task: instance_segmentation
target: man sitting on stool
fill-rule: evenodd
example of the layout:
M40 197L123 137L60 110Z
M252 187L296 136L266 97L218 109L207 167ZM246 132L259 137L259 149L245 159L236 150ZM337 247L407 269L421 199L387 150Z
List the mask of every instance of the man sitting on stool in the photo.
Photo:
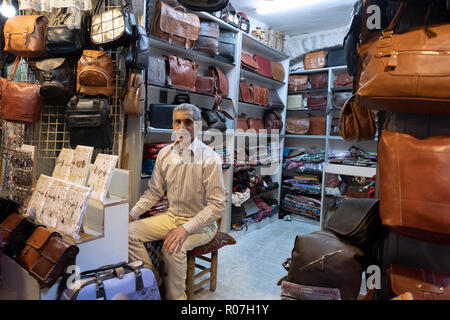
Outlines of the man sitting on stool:
M174 143L163 148L158 154L148 189L142 196L130 212L129 239L129 261L143 260L145 266L152 269L158 279L158 273L154 268L143 243L153 241L164 240L162 251L167 272L166 293L166 299L186 299L185 286L187 267L187 252L212 240L217 232L217 225L215 221L222 216L225 206L225 192L222 169L222 161L216 152L195 137L194 126L194 121L201 121L201 112L196 106L189 104L181 104L174 109L173 116L173 128L177 135L178 140ZM169 203L169 210L162 214L139 220L135 219L155 205L164 195L166 190Z

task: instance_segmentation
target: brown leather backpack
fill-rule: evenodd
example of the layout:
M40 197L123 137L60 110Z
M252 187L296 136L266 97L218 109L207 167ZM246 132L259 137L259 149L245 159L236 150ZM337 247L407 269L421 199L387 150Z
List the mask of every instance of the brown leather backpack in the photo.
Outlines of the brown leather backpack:
M106 96L112 96L114 89L114 82L113 63L108 53L104 51L88 50L84 50L82 56L78 62L77 73L77 92L93 96L101 95Z
M129 77L126 85L123 99L124 113L128 115L132 115L139 116L143 115L145 110L145 95L146 95L144 82L142 77L140 73L131 73Z

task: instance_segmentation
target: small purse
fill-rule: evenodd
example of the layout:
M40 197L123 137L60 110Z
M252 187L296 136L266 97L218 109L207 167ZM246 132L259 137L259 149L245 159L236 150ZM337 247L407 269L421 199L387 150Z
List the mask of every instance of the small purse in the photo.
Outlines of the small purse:
M94 45L103 47L106 49L110 49L125 45L131 42L133 38L132 24L129 9L129 4L121 5L120 8L116 8L103 12L101 10L102 5L106 5L104 0L99 0L92 16L90 34L91 41Z
M288 117L286 120L286 130L288 133L301 135L305 135L309 133L310 127L310 119L309 117L303 118L292 117Z
M149 63L150 43L145 28L139 25L134 24L132 27L133 33L133 38L130 45L124 48L124 53L126 67L133 68L144 70L148 68Z
M131 73L128 79L127 84L124 91L123 99L124 113L128 115L140 116L144 114L145 108L145 94L146 96L145 86L144 82L140 73Z

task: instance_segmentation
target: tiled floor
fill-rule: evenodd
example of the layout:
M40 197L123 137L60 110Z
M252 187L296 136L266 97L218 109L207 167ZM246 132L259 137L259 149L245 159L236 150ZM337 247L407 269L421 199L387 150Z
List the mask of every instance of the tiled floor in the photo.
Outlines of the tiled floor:
M267 221L263 221L257 225L251 225L248 231L229 232L237 241L236 245L223 247L219 251L217 290L214 292L204 289L194 296L195 300L280 300L280 288L277 284L278 280L287 274L286 270L282 267L282 262L291 255L296 235L308 234L319 229L318 224L303 223L295 220L285 221L274 217Z

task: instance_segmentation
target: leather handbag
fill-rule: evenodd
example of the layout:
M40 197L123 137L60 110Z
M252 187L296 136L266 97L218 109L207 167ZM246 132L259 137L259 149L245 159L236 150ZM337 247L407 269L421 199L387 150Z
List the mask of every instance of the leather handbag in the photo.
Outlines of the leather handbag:
M381 38L361 44L359 51L362 67L357 94L360 99L360 104L373 109L397 112L428 114L450 114L449 104L450 100L450 77L448 73L450 57L450 45L448 38L450 23L428 26L426 22L423 27L413 28L406 32L397 34L394 30L409 3L403 1L389 27L383 31ZM425 19L427 22L431 7L431 3Z
M148 60L147 78L149 83L162 86L165 86L167 81L166 70L166 60L164 57L160 56L150 56L152 55L148 56Z
M20 205L20 204L12 200L3 198L0 198L0 224L11 214L15 212L19 209Z
M337 88L352 87L353 85L353 77L348 74L348 72L344 72L346 73L341 73L336 76L336 80L334 82L334 87Z
M310 119L310 131L311 135L326 135L326 125L327 117L325 116L311 116Z
M446 244L450 244L450 192L447 187L447 176L442 173L450 171L450 164L447 160L450 153L450 135L435 136L420 140L406 134L386 130L382 132L378 148L379 156L378 160L380 188L380 213L383 225L389 229L402 235L424 241Z
M21 16L15 16L7 20L4 27L5 46L4 50L17 56L29 58L43 58L47 56L47 52L45 47L46 31L48 20L44 15L23 15Z
M287 98L287 110L304 110L305 108L302 94L293 94L295 95L290 94Z
M248 127L250 129L252 129L256 131L257 134L259 131L264 129L264 126L262 120L258 118L254 118L252 117L247 119Z
M61 237L60 233L50 231L50 230L42 226L38 226L31 235L25 242L25 246L19 255L16 259L16 262L20 264L25 270L29 271L34 265L40 256L46 245L52 237Z
M231 63L235 63L234 62L236 39L236 33L229 31L221 30L219 36L219 57L223 58L227 61Z
M414 300L450 300L450 274L446 273L430 271L397 264L391 264L388 269L391 297L392 298L409 291L413 296Z
M198 40L200 29L200 20L197 15L186 12L186 9L182 6L172 7L161 1L158 1L154 10L151 25L150 34L156 37L167 41L171 44L174 43L182 46L188 49L193 49L197 40Z
M26 240L27 240L38 226L35 222L28 218L23 218L20 222L16 227L10 234L10 238L8 244L4 247L3 252L9 257L14 260L22 251L24 249Z
M285 106L280 97L275 89L271 88L268 89L269 93L269 100L268 107L274 109L283 110Z
M190 99L189 94L176 94L173 104L151 104L149 110L150 108L149 120L150 118L150 126L154 128L165 129L172 129L173 111L179 104L184 103L189 103Z
M258 72L259 68L259 66L257 62L249 55L245 53L242 52L241 55L241 63L243 68L256 72Z
M75 78L73 70L73 65L65 58L53 58L39 61L36 61L35 66L39 73L38 77L40 85L40 94L43 98L45 104L52 105L65 106L69 101L75 92Z
M61 9L60 9L55 13L50 14L49 20L47 28L45 45L49 56L54 57L59 57L79 54L83 51L84 41L82 29L70 27L66 24L66 22L72 14L67 13L63 13ZM85 14L82 20L81 28L86 27L82 24L87 18Z
M3 35L4 35L4 27L6 22L8 18L3 15L0 15L0 68L3 68L12 63L13 63L16 57L12 54L7 52L4 50L5 46L5 39Z
M242 114L237 117L237 129L243 130L244 132L248 130L249 128L247 118L245 114Z
M288 117L286 120L286 131L289 133L293 134L304 135L309 134L310 126L310 118L308 117L304 118L292 117Z
M2 240L3 246L7 246L9 243L11 238L11 234L17 227L24 218L24 216L20 214L16 213L11 213L0 225L0 233Z
M239 100L243 102L249 103L253 103L254 101L253 91L252 93L246 81L245 80L241 80L239 86Z
M268 130L267 131L269 134L273 132L271 131L277 130L278 135L282 132L283 126L282 116L281 115L278 111L274 110L269 110L265 112L263 120L264 120L264 128Z
M340 126L339 124L340 135L347 141L357 140L361 141L366 140L373 140L376 133L376 129L375 122L371 113L369 109L361 105L359 105L355 95L353 95L345 102L340 114Z
M379 199L364 199L346 198L332 216L327 221L325 225L325 229L332 232L341 239L359 248L364 252L368 252L378 243L383 239L383 229L379 213Z
M330 49L327 50L326 59L326 66L329 67L346 66L346 62L345 51L343 47L339 47Z
M262 57L258 55L254 55L253 58L257 63L258 65L258 73L264 76L272 78L272 68L271 62L269 59Z
M101 11L102 5L106 6L105 0L99 0L94 11L91 21L90 37L92 43L96 46L100 46L106 49L110 49L125 45L131 42L133 37L132 23L131 19L130 6L128 2L124 5L102 12Z
M216 80L214 77L210 77L198 76L196 82L195 86L196 92L213 95L216 93Z
M128 78L126 86L124 91L123 100L124 113L128 115L140 116L144 114L145 108L145 98L146 94L145 85L142 77L140 73L131 73Z
M328 93L308 93L306 94L307 104L307 108L310 110L323 110L327 108Z
M308 75L289 75L288 86L288 90L291 91L307 90L308 86Z
M218 40L220 32L219 26L216 22L210 21L200 20L200 30L198 39L196 43L196 50L209 54L211 56L219 56L219 40Z
M2 91L1 100L1 112L2 120L6 120L33 124L37 123L39 120L41 110L42 98L40 94L40 88L39 84L23 83L14 82L13 80L17 71L21 58L17 57L7 79L0 79L1 93Z
M112 96L114 89L114 80L113 63L111 58L106 51L84 50L83 54L78 62L77 69L77 93L81 93L92 96L102 95L105 96Z
M339 289L342 300L357 300L361 286L361 275L364 269L366 263L364 255L360 249L343 242L331 232L323 231L317 231L312 233L296 237L294 247L292 251L292 256L283 263L283 267L288 271L288 275L279 281L287 281L303 285Z
M285 80L285 70L282 64L276 62L270 61L271 65L272 75L273 79L278 80L276 81L284 82Z
M324 50L319 50L321 51L312 52L305 55L304 60L304 69L308 70L312 69L316 69L323 68L326 66L326 51Z
M311 86L312 89L315 89L328 88L328 72L321 72L319 73L313 73L309 75L309 79Z
M253 103L259 105L266 107L268 106L269 102L269 92L268 88L258 86L251 84L249 87L250 92L254 93L253 94Z
M203 131L206 131L210 129L215 129L223 132L227 130L226 121L226 119L222 112L216 109L210 110L202 109L202 117L204 124L202 127Z
M228 96L229 92L229 84L228 79L225 74L222 70L215 66L211 66L208 68L208 72L209 76L214 78L216 83L217 92L220 96L224 97Z
M113 143L113 134L110 119L108 99L102 98L86 98L79 96L74 96L69 102L66 110L65 117L70 137L70 145L73 149L78 145L90 146L96 148L111 148Z
M167 56L168 74L168 78L167 80L169 85L175 88L191 91L195 91L195 85L198 74L198 64L192 60L186 59L176 56Z
M149 63L150 43L145 28L139 25L135 24L132 26L132 30L133 36L130 45L126 46L123 54L125 58L125 63L127 67L132 68L143 70L147 69Z
M346 101L351 98L353 94L350 92L334 92L333 95L333 108L338 109L342 109Z
M62 276L66 268L70 265L75 265L75 261L79 250L78 246L68 244L59 237L53 236L45 246L37 260L31 268L30 273L40 284L41 288L49 288Z

